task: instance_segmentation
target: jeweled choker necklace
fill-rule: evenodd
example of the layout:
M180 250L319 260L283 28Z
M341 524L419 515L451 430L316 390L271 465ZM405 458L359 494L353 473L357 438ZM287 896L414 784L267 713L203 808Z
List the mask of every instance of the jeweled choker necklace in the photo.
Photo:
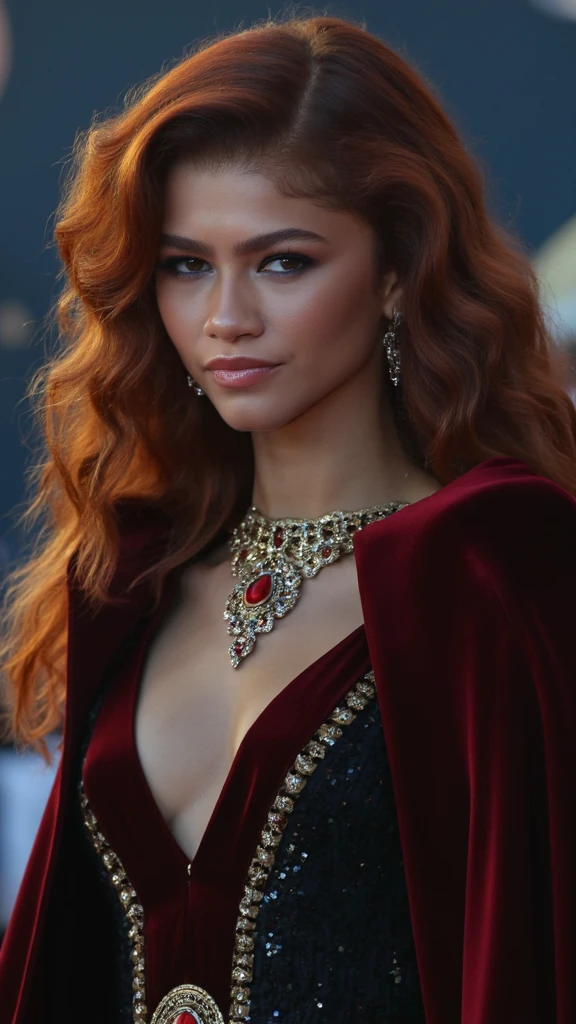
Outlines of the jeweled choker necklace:
M353 536L358 530L407 506L410 502L392 502L350 512L334 511L314 519L268 519L252 506L233 532L230 541L232 556L231 571L240 580L226 600L224 619L228 621L227 630L234 639L229 648L231 663L234 669L254 650L258 634L271 632L276 619L284 617L297 603L303 579L315 576L320 570L353 551Z

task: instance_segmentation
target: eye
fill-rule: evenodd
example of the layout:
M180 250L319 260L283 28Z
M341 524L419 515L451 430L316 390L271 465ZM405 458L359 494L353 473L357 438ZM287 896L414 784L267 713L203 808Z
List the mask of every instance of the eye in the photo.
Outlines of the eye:
M186 277L198 276L198 270L191 267L190 265L196 263L202 264L204 261L198 258L184 257L168 257L159 261L157 265L157 269L164 271L175 276Z
M178 277L198 277L202 272L194 264L198 265L207 264L202 258L171 256L158 262L157 269L161 270ZM296 253L283 253L269 257L262 263L263 268L273 262L282 263L290 262L301 264L295 268L267 272L279 276L290 276L301 272L315 262L312 258Z
M296 262L301 264L301 267L286 270L280 275L283 276L298 273L314 262L311 258L294 253L287 253L268 258L265 262L264 266L271 262ZM278 273L276 270L271 273Z

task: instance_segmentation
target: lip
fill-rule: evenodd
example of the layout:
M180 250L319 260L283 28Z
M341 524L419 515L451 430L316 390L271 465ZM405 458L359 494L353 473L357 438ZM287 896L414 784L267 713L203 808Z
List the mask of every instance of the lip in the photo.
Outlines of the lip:
M206 364L205 369L210 370L239 370L266 367L273 367L280 364L260 358L237 356L223 356L221 357L215 357Z
M223 387L228 388L242 388L249 387L264 380L273 374L278 368L280 364L261 364L256 366L234 369L209 369L214 381Z

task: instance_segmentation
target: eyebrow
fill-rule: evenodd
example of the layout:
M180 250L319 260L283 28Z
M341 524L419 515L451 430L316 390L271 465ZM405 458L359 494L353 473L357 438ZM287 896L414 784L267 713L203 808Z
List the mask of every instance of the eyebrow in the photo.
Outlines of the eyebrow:
M258 235L235 244L232 250L233 256L244 256L259 252L281 242L299 239L304 240L318 241L329 244L325 237L311 230L292 227L288 227L271 232ZM215 253L214 247L204 242L175 234L161 234L161 245L172 247L186 252L193 251L205 257L213 257Z

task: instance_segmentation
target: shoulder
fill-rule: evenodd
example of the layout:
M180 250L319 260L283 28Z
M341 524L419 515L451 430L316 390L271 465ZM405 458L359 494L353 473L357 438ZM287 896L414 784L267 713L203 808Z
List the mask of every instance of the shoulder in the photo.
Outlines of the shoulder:
M165 542L173 525L173 520L169 515L160 505L140 499L132 498L124 498L115 502L112 509L112 514L119 538L120 547L128 552L132 549L145 548L151 544Z
M355 534L355 553L366 628L375 665L392 678L432 678L443 694L465 692L477 686L480 693L497 685L503 693L527 671L536 682L542 700L563 701L574 711L576 591L576 500L562 488L518 460L500 458L484 462L438 492Z
M174 524L172 518L158 505L138 499L123 499L115 504L113 511L118 537L118 548L115 572L111 588L113 593L117 588L121 590L134 579L163 558L170 541Z
M115 557L113 575L108 590L110 597L123 592L137 576L162 558L171 538L173 526L173 520L159 505L137 498L124 498L115 502L106 516L105 528L110 538L115 536ZM68 561L67 572L68 586L70 590L82 590L76 575L76 565L78 554L77 547Z
M385 560L404 567L406 572L428 571L439 574L437 582L442 583L442 572L456 560L467 565L469 575L489 573L499 576L511 575L517 582L531 588L537 582L574 573L576 566L576 499L553 481L539 474L520 460L504 457L485 461L433 494L395 513L387 519L371 525L356 535L355 550L360 572Z

